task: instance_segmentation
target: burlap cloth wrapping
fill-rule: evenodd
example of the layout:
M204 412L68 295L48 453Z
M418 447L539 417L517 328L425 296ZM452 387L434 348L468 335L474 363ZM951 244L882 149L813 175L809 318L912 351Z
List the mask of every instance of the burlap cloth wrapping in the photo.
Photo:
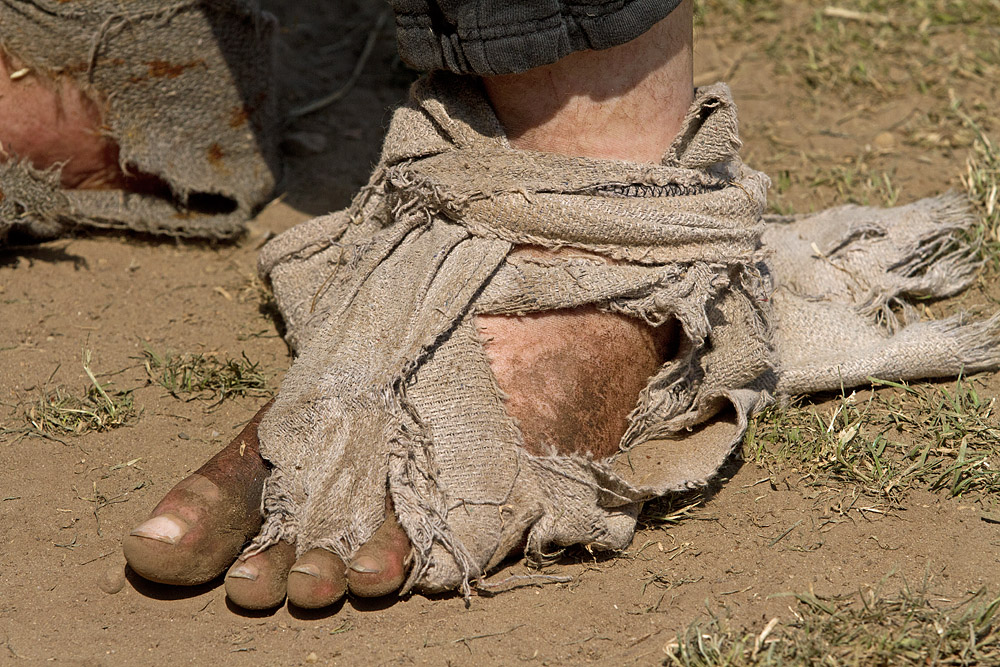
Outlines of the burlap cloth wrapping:
M413 547L414 562L406 589L464 589L527 539L526 554L536 560L570 543L617 550L628 545L642 501L706 483L743 437L749 415L775 394L825 390L865 382L869 374L898 379L953 374L997 365L1000 320L966 326L957 320L903 324L895 319L904 298L951 294L968 283L977 264L970 249L957 243L957 232L970 221L959 200L931 199L892 211L847 207L804 218L761 221L769 179L740 162L736 109L724 84L701 88L681 132L659 166L567 157L511 149L484 95L468 81L437 73L415 84L409 103L396 112L373 178L348 209L304 224L276 238L262 250L259 270L270 279L298 355L260 429L262 455L274 466L263 500L265 523L249 554L283 539L294 541L299 552L321 546L349 559L383 521L387 492ZM686 334L679 355L662 367L639 397L619 454L602 462L579 456L531 456L522 448L518 426L508 416L472 321L478 313L522 314L586 304L640 318L655 326L676 318ZM617 261L611 264L592 257L534 259L508 255L515 244L578 248Z
M158 192L134 193L112 190L61 190L57 168L43 173L16 159L0 162L0 243L13 227L38 238L54 237L74 226L123 228L169 235L226 238L238 235L256 207L268 200L280 171L277 143L280 131L272 68L273 19L261 13L256 0L88 0L82 3L63 0L0 0L0 47L34 70L71 78L107 107L104 130L118 142L123 172L155 176L167 186Z

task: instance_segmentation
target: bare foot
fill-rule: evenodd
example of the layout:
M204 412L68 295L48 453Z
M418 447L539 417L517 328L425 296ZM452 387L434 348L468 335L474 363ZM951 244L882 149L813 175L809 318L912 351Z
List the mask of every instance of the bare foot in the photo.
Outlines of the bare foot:
M261 525L260 500L268 470L260 456L257 426L270 405L270 401L254 417L234 440L194 473L175 486L154 509L150 518L132 531L122 544L130 567L145 578L162 583L184 585L200 584L212 579L233 562L247 541L256 535Z
M98 102L83 91L68 77L62 76L53 78L33 69L13 56L0 51L0 161L13 155L30 160L36 168L45 169L61 163L61 184L67 188L115 188L124 186L125 178L118 164L118 146L102 130L102 113Z

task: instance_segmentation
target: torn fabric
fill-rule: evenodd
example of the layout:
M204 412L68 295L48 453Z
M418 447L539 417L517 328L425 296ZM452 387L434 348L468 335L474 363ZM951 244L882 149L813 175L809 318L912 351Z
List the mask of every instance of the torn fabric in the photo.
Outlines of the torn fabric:
M985 334L997 349L998 324L905 324L893 321L894 306L908 297L947 293L974 269L971 251L954 241L968 217L953 200L933 200L895 211L843 209L765 226L762 216L769 179L740 162L736 109L724 84L701 88L679 134L659 166L512 150L482 91L467 80L438 72L415 83L409 103L396 112L373 178L347 210L297 226L274 240L261 251L260 272L271 281L298 356L260 427L261 453L274 466L263 496L264 525L248 554L286 538L301 552L321 546L348 560L382 523L387 493L413 547L414 563L405 589L464 589L526 541L526 554L537 561L566 544L620 550L630 541L642 501L707 483L740 441L751 413L767 404L774 393L832 389L884 370L901 379L989 367L1000 360L983 350ZM638 399L618 454L603 462L580 456L534 456L525 452L517 424L509 417L472 321L477 314L523 314L590 304L658 326L676 319L685 335L678 355L661 367ZM515 245L583 249L597 258L552 257L543 262L508 255ZM949 363L908 341L915 327L949 344Z

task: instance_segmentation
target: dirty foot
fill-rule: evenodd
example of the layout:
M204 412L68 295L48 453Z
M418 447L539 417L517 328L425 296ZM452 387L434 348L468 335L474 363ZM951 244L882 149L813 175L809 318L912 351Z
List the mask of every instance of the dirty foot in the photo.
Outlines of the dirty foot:
M337 602L348 590L360 597L382 596L398 590L404 582L410 557L410 544L389 506L386 521L348 564L322 548L308 551L295 561L293 545L282 543L249 558L233 561L245 543L256 534L261 522L259 511L262 484L268 471L258 452L257 425L268 406L263 408L232 443L170 492L153 511L152 517L135 528L124 541L125 556L133 569L146 578L163 583L196 584L213 579L232 563L226 578L226 591L233 603L252 610L278 606L285 598L298 607L321 608ZM670 326L656 331L638 321L588 308L521 317L480 316L478 327L499 386L507 398L508 413L521 425L527 449L534 454L587 453L602 459L616 452L638 394L670 350ZM539 254L528 249L516 252Z
M493 372L505 397L507 412L519 423L527 450L533 454L588 453L601 460L616 452L639 394L661 363L673 354L672 326L654 329L639 321L588 307L519 317L481 316L477 323ZM601 51L578 52L558 62L520 74L484 80L486 93L515 148L656 163L675 135L694 95L691 74L691 2L686 2L644 35L629 43ZM408 539L388 507L385 522L348 564L329 552L314 548L291 563L292 545L280 544L234 564L227 577L227 592L234 603L251 609L280 605L284 591L291 603L307 608L332 604L348 591L360 596L383 595L399 589L404 581L410 555ZM154 513L169 512L184 518L189 531L168 549L156 541L156 517L130 536L129 562L142 557L149 578L168 580L156 562L185 563L193 570L203 554L212 554L212 567L204 566L201 572L222 571L223 537L197 522L199 517L217 526L218 499L172 492ZM257 475L263 465L254 449L252 456L236 457L231 447L216 456L216 466L234 471L233 481L217 476L210 480L219 498L242 498L233 502L237 514L260 502L260 490L235 480ZM550 254L537 248L519 248L516 254Z
M271 403L267 403L234 440L194 473L175 486L154 509L150 518L138 525L124 539L123 548L127 561L133 570L147 579L165 584L192 585L204 583L216 577L233 562L245 544L256 535L261 525L260 498L268 470L259 454L257 426Z

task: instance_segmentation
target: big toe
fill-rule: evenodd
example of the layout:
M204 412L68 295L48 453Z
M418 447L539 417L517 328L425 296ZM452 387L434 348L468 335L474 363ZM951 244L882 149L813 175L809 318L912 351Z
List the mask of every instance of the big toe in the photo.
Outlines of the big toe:
M197 471L176 485L153 510L151 517L133 528L123 541L123 550L130 567L144 578L161 583L179 585L194 585L208 582L223 572L239 554L244 545L258 532L261 522L259 507L263 483L268 471L257 452L256 428L265 406L237 438Z
M134 528L123 540L123 550L127 561L132 569L145 578L162 583L177 583L182 580L199 583L207 574L198 570L205 562L201 560L191 560L185 557L190 550L178 545L190 531L191 526L189 522L175 513L166 512L149 518Z
M233 603L243 608L252 610L269 609L279 606L285 599L289 570L295 560L295 549L291 544L282 541L257 554L244 559L237 560L228 571L225 580L226 594Z
M245 543L255 534L260 524L259 512L249 509L243 499L232 498L216 484L196 473L175 486L157 507L150 518L133 528L123 541L123 550L130 567L144 578L161 583L180 585L193 585L206 582L219 575L236 557Z
M333 553L323 549L312 549L303 554L290 569L287 582L287 594L289 602L299 607L310 609L322 608L333 604L342 598L347 589L346 567L342 559Z
M398 591L404 583L411 558L411 544L391 509L387 513L386 520L369 541L360 548L352 559L347 571L348 584L351 592L360 597L378 597Z

